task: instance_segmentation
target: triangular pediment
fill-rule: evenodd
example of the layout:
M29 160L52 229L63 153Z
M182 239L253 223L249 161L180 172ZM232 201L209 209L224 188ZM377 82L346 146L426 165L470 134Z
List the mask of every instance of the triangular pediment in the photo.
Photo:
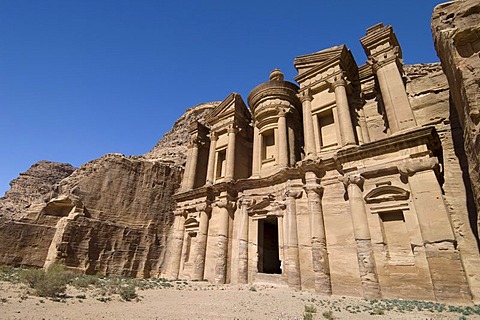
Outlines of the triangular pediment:
M296 57L294 60L294 66L298 69L296 70L305 68L312 67L328 60L340 57L343 51L347 49L345 45L340 45L309 54Z
M212 111L206 118L206 122L212 125L217 122L228 118L232 118L235 120L239 119L243 119L249 122L251 120L251 116L249 111L240 95L237 93L231 93L216 107Z
M351 80L356 77L355 74L358 73L358 67L350 50L344 45L337 46L307 55L297 57L294 61L294 65L298 72L298 74L294 79L299 83L301 83L307 79L321 73L334 69L341 69L347 73L347 77Z
M368 193L365 197L365 203L376 203L388 201L405 200L409 199L410 192L402 188L396 186L392 186L381 186L374 189Z

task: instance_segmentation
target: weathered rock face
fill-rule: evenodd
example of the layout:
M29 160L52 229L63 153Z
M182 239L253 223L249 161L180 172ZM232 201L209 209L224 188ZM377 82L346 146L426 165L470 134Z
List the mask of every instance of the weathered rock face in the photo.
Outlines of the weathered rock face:
M465 1L453 1L439 5L435 8L432 19L432 30L436 49L451 88L451 98L458 115L461 127L463 128L464 146L468 161L468 170L472 184L473 193L477 209L477 215L471 217L471 222L477 224L478 231L478 210L480 210L480 137L479 133L480 127L480 61L479 57L480 51L480 3L475 0L467 0Z
M171 197L179 186L183 169L185 147L188 139L187 126L192 119L201 120L214 107L213 103L200 105L187 111L151 152L145 156L127 157L120 155L107 155L84 165L76 170L70 166L46 162L40 162L12 182L12 188L0 202L3 218L0 227L0 264L46 266L58 260L71 268L82 272L145 277L158 274L164 259L166 242L172 225L174 203Z
M172 161L176 164L182 165L186 162L187 144L189 139L188 126L191 122L196 121L203 123L206 115L210 113L220 102L210 102L201 104L189 109L176 121L171 130L166 133L153 149L143 156L147 159L161 159L165 161Z
M76 168L68 164L59 163L47 161L39 161L31 166L26 172L21 173L19 177L10 182L11 189L6 192L4 197L0 198L0 217L18 219L21 217L21 213L25 211L30 204L34 202L43 201L43 198L49 194L53 185L73 173Z
M22 213L21 222L7 220L2 226L2 236L0 242L1 262L8 264L42 266L58 261L64 262L68 266L83 272L135 276L149 276L160 267L167 235L170 228L173 203L170 197L179 184L182 168L159 161L149 161L139 158L128 158L121 155L108 155L84 165L67 178L56 184L46 203L37 203Z
M42 211L46 222L51 215L61 217L55 226L60 235L54 239L46 260L60 260L68 266L89 273L96 273L135 276L148 276L157 274L162 262L166 240L171 224L172 211L174 205L171 196L179 185L182 169L160 161L146 161L142 159L127 158L120 155L107 155L83 166L71 176L60 183L56 199L67 195L71 200L71 209L65 216L62 206L54 206L51 210L46 207ZM70 220L62 226L61 219Z

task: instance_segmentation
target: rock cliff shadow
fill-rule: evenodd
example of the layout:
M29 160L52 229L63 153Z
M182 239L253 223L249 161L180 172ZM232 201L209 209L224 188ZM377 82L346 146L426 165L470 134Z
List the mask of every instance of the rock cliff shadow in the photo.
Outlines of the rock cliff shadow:
M462 177L466 192L466 201L469 221L470 227L475 237L477 244L477 248L480 253L480 243L478 227L477 223L478 219L478 212L474 201L474 197L470 179L468 172L469 172L469 168L467 159L464 148L463 130L460 124L459 117L450 93L449 102L449 114L450 126L452 134L455 155L457 156L462 172Z

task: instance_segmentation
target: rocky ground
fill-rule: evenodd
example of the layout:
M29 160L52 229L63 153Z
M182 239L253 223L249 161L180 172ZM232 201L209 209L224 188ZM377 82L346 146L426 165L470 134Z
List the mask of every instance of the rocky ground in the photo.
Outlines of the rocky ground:
M450 305L430 302L399 300L370 300L340 296L324 297L312 292L299 292L286 288L277 288L267 285L216 285L205 282L179 281L168 281L164 279L143 280L122 278L105 278L82 276L71 281L65 296L55 299L35 296L35 290L18 281L14 281L3 276L0 282L0 306L2 319L364 319L368 318L377 319L480 319L480 306ZM120 288L135 287L134 292L125 292Z

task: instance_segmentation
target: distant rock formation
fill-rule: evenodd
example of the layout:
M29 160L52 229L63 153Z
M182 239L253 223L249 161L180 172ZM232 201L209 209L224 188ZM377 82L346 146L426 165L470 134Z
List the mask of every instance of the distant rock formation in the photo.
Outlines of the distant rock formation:
M39 161L31 166L28 170L20 174L19 177L10 182L10 189L6 192L4 197L0 198L0 217L15 219L21 218L21 214L34 202L43 202L43 198L47 196L51 192L52 186L68 176L74 172L76 168L68 164L46 161Z

